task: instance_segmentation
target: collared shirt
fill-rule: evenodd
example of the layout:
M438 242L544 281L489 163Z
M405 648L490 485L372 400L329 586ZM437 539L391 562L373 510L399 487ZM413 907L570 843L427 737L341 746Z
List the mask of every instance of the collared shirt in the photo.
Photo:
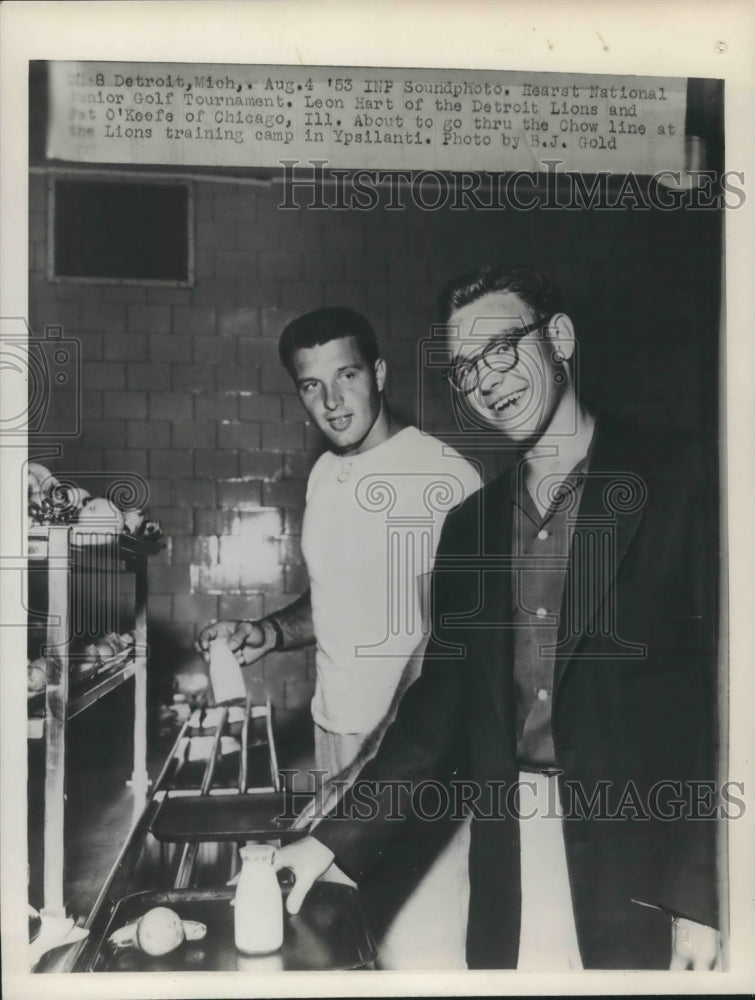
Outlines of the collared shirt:
M517 758L521 768L538 770L554 767L556 762L552 730L552 708L556 646L562 597L572 537L583 489L588 460L586 455L554 491L545 515L540 514L525 483L525 476L520 473L515 481L513 513L513 553L526 563L512 571L512 594L514 617L514 680L516 695ZM539 487L548 490L547 478Z

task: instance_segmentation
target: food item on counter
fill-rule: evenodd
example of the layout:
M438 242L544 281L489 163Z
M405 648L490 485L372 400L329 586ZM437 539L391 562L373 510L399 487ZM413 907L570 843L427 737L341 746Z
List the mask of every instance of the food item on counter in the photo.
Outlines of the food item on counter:
M138 919L113 932L108 940L116 948L135 948L151 956L160 956L165 955L176 949L186 940L194 941L203 939L206 935L206 925L197 921L183 920L169 907L157 906L148 911Z
M93 535L116 535L122 533L124 526L124 517L119 508L110 500L103 498L93 498L79 511L77 523L74 528L74 535L78 537L78 541L85 541Z
M85 646L84 653L84 662L97 664L101 659L98 643L92 643Z
M113 632L109 632L100 641L100 645L102 649L108 648L112 650L111 656L120 653L134 645L135 641L133 635L129 633L120 634Z
M38 474L33 469L33 463L29 466L27 476L28 488L27 492L28 512L32 524L43 524L42 503L45 496L42 490Z
M66 524L71 522L77 514L77 508L72 504L68 487L60 483L47 468L38 463L32 463L27 466L28 502L28 513L32 524Z
M155 541L161 537L163 532L159 522L152 520L147 521L145 513L141 508L130 508L124 511L108 498L92 497L89 491L69 481L60 481L45 467L38 463L30 463L27 467L28 495L28 515L33 525L75 524L74 534L79 544L97 543L97 536L125 533Z
M162 536L163 532L160 523L154 520L149 520L144 523L142 530L142 534L145 539L156 541Z
M33 502L29 502L28 507L28 514L31 524L37 526L41 525L45 523L42 514L41 506Z
M97 642L97 646L101 660L106 660L111 658L121 651L121 645L106 637Z
M128 632L121 634L112 632L107 634L101 639L84 647L84 664L99 664L107 661L129 649L134 645L135 641L133 634Z
M206 925L202 922L190 920L182 920L183 924L186 940L191 941L202 940L205 938L207 930Z
M114 647L115 651L120 651L133 645L135 641L133 634L129 632L123 633L121 634L113 632L105 633L104 640L108 642Z
M41 483L45 483L54 478L48 469L40 463L34 462L29 462L27 468L29 476L34 478Z
M274 869L275 848L269 845L248 843L240 852L242 867L234 900L234 937L236 948L246 955L263 955L279 950L283 944L284 930L282 894Z
M81 487L73 487L76 492L75 496L76 504L79 510L80 511L92 498L91 493L87 490Z
M28 490L27 494L29 506L33 505L40 508L43 497L38 478L29 471L27 476Z
M28 661L27 670L27 693L37 693L45 690L46 685L47 667L47 663L46 658L41 657L33 661Z
M123 512L124 520L124 526L125 530L128 534L135 535L141 531L145 519L143 511L136 509L131 509Z
M69 663L69 676L73 679L80 679L98 669L99 663L85 657L81 658L72 657Z
M41 504L40 515L43 524L61 524L65 525L73 523L77 519L79 511L77 507L70 505L67 501L59 499L52 493L49 497L44 497ZM34 505L30 505L31 511ZM55 488L56 492L60 487Z
M66 517L70 520L77 518L80 511L91 496L88 491L69 482L59 482L54 485L49 494L49 498L52 505L59 517Z
M30 462L27 467L27 475L29 500L37 503L41 503L42 499L50 494L51 490L58 485L58 481L47 468L39 463Z

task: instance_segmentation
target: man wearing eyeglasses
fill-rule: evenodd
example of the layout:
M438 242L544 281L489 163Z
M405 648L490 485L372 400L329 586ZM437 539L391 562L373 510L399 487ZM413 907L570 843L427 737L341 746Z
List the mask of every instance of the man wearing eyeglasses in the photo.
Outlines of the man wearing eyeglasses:
M357 782L375 798L368 820L360 820L353 789L336 818L326 818L311 837L280 852L279 866L293 868L298 884L288 904L295 911L312 882L333 858L357 880L391 846L401 829L391 812L397 782L442 781L472 812L467 960L470 967L550 971L586 968L713 968L719 960L716 908L716 838L714 782L715 612L714 504L695 451L670 436L626 427L588 409L577 394L574 328L555 286L537 273L488 267L448 286L440 302L453 362L448 374L459 407L481 427L494 428L519 456L513 467L447 517L434 572L434 629L420 678L407 696L377 755ZM702 809L699 789L709 792Z

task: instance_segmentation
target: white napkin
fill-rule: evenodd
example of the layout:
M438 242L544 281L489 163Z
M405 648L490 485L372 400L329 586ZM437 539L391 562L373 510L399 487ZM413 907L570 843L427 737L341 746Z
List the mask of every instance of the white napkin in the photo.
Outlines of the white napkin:
M236 699L244 699L246 695L246 689L240 665L224 638L218 638L210 643L209 652L209 672L215 700L217 704Z

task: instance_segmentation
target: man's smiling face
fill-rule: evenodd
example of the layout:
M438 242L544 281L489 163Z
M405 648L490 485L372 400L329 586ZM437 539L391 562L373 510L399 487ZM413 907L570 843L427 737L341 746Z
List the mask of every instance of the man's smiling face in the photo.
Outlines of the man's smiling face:
M549 425L567 383L562 370L553 357L555 347L548 332L547 322L551 317L539 317L511 291L490 293L452 313L449 322L454 365L465 368L466 388L459 386L465 404L488 425L499 430L513 441L523 442L539 438ZM521 336L523 328L532 326L542 319L543 325Z
M380 413L386 365L379 359L373 367L364 360L354 337L343 337L314 347L298 349L293 356L294 378L301 403L310 418L340 453L356 453L370 446L370 433Z

